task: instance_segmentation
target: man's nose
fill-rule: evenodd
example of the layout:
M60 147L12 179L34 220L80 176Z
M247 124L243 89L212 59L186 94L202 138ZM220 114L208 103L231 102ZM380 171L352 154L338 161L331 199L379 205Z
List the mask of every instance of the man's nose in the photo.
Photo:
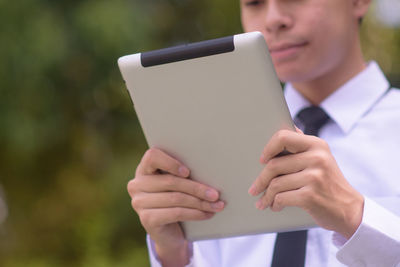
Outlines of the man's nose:
M284 4L279 3L279 1L275 0L269 0L268 3L267 9L265 15L265 20L264 22L267 32L272 33L282 29L288 28L290 27L292 23L292 19L287 9L288 8L285 8Z

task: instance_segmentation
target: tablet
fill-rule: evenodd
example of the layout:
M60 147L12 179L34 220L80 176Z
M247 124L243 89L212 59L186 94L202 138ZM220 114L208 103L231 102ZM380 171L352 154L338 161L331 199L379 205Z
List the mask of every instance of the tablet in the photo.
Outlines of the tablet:
M315 225L311 217L301 209L294 207L286 208L280 212L273 212L269 209L262 211L256 209L255 203L258 198L248 195L248 189L263 168L259 159L264 147L275 132L281 129L295 129L285 101L280 83L276 75L263 35L257 31L223 38L121 57L118 61L119 66L149 146L159 148L185 164L191 171L190 178L218 189L221 193L221 198L226 204L225 209L208 220L183 222L182 226L187 238L192 241L271 232L278 232L305 229Z

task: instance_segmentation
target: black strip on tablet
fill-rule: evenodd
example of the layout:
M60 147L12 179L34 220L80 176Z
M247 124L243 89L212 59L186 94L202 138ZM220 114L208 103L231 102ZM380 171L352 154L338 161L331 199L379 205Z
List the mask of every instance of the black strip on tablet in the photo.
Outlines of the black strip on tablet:
M232 36L227 37L194 43L172 47L148 52L141 53L141 62L143 67L147 67L169 63L192 59L202 57L225 53L234 51L234 37Z

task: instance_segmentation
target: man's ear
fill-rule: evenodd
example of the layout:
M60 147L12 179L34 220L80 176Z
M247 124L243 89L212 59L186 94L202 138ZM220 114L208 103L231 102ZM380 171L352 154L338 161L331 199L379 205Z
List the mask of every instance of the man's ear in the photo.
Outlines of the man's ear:
M353 4L354 15L359 19L363 18L366 14L371 3L371 0L352 0Z

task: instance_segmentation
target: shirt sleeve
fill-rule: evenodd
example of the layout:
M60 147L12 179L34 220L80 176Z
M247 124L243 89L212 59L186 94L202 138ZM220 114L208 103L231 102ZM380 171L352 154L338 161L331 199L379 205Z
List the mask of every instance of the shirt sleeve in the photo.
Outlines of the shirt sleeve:
M341 246L336 256L339 261L348 266L380 266L384 267L389 266L400 266L400 216L390 211L379 205L371 199L365 198L363 218L359 227L353 236L348 240L336 233L333 235L333 240L336 246Z
M162 266L157 255L155 250L154 243L151 239L149 235L148 234L146 238L147 240L147 245L149 253L150 263L152 267L162 267ZM192 256L188 265L185 266L187 267L192 267L194 266L193 262L193 258ZM189 249L192 251L192 248ZM194 254L192 253L191 253L192 255Z

